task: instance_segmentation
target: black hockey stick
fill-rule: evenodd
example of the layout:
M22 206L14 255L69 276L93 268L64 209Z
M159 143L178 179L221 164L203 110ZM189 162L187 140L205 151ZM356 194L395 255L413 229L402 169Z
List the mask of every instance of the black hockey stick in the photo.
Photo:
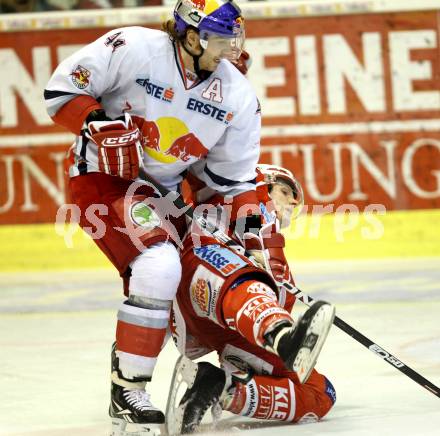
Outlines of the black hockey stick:
M396 368L417 383L438 397L440 397L440 388L435 385L398 359L393 355L355 329L337 316L335 316L333 323L339 328L365 347L389 364ZM289 284L284 285L289 287L290 291L301 301L309 307L314 301L314 299L297 288L296 288Z
M335 316L333 323L339 328L365 347L389 364L393 366L415 382L433 394L440 398L440 388L435 385L391 354L380 346L368 338L337 316ZM194 209L185 203L181 195L176 193L170 199L176 207L184 211L186 215L197 222L203 230L205 230L216 239L241 254L246 256L255 263L254 258L238 243L233 240L220 229L203 217L194 213ZM302 302L309 306L314 302L314 299L299 289L286 282L282 284ZM148 175L141 169L140 176L144 181L151 183L160 193L164 197L169 195L170 191Z

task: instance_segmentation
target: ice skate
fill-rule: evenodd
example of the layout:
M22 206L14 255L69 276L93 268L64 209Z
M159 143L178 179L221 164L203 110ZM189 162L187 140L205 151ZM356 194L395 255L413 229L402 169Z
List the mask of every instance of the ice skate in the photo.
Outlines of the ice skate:
M156 436L164 433L164 424L165 418L163 413L158 409L152 405L149 394L145 390L146 380L137 379L135 380L128 380L123 377L118 367L118 360L113 346L112 355L112 367L111 400L109 410L109 414L112 420L112 429L111 436Z
M112 382L112 389L111 404L109 410L110 417L112 418L112 431L111 436L133 436L156 435L163 434L164 414L158 409L153 406L150 401L149 395L144 389L131 389L125 388Z
M198 427L208 408L218 403L226 383L226 377L224 371L207 362L195 363L182 355L176 363L167 404L166 415L166 428L169 436L173 435L193 433ZM182 399L178 400L182 394Z
M314 303L294 325L286 324L279 326L265 335L266 347L279 355L288 369L296 372L300 382L303 383L307 380L316 363L318 357L326 339L335 315L335 307L323 301L319 301Z

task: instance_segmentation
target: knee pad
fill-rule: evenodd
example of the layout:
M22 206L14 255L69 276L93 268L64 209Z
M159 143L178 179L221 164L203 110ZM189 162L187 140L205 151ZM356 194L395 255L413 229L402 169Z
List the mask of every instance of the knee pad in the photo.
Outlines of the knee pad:
M151 300L153 305L155 300L172 300L175 296L181 277L182 270L179 255L176 248L170 242L162 242L152 245L136 257L130 265L131 269L131 275L129 285L129 293L130 299L134 297L138 299L147 301Z

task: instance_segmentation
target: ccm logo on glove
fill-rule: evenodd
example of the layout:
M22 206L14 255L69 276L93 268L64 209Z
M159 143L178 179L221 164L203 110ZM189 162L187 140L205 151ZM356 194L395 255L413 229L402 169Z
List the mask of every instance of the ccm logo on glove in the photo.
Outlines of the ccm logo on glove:
M123 120L95 121L90 122L85 133L86 137L95 143L98 148L98 163L100 171L110 175L117 176L126 179L134 179L138 177L139 173L139 168L142 164L143 156L143 148L142 146L143 138L137 126L133 122L129 114L126 113Z
M140 139L140 133L138 129L137 129L132 132L128 132L127 134L123 134L122 136L108 137L104 138L103 142L102 140L102 145L108 146L112 146L125 145L138 139Z

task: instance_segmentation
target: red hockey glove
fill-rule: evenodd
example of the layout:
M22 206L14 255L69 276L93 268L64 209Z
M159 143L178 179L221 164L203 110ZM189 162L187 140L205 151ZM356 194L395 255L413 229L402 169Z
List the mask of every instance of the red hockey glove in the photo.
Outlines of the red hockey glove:
M258 234L250 233L244 233L243 238L244 246L256 259L272 276L276 282L280 283L292 280L287 260L285 257L284 252L285 240L283 235L279 233L275 223L268 223L270 224L263 225Z
M137 126L133 124L129 114L125 114L125 120L103 121L93 121L89 123L86 132L86 137L98 145L98 162L100 171L104 172L109 175L118 176L125 179L135 179L139 174L139 168L142 163L143 150L142 147L142 136Z
M291 275L288 263L284 253L285 240L283 235L278 230L278 225L269 223L263 226L260 230L258 235L251 233L245 233L242 240L245 248L257 261L274 279L278 288L278 299L280 306L289 311L292 309L296 299L292 291L295 290L295 283Z
M252 61L250 57L250 55L247 51L243 50L240 56L237 60L233 61L232 62L235 67L244 75L246 75L251 65Z
M263 226L260 231L260 236L262 237L266 262L267 262L266 268L269 267L272 275L277 282L291 281L290 271L287 260L284 253L285 241L284 237L277 229L275 224Z

